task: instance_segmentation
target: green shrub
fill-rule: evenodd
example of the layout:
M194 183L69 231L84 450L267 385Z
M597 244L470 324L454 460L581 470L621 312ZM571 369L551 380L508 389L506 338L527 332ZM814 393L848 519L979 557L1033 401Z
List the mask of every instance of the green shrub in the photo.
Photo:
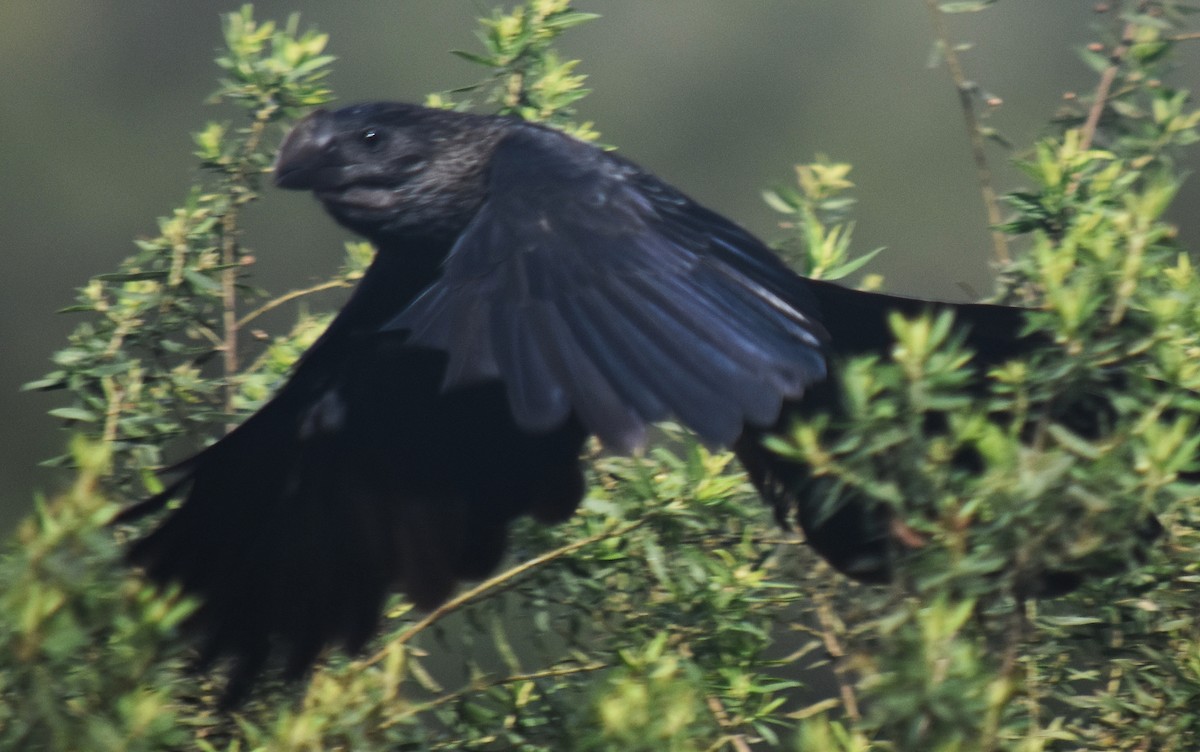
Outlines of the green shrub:
M1200 114L1165 83L1186 8L1175 2L1128 2L1104 59L1084 53L1097 68L1098 90L1022 159L1030 186L1006 198L1011 216L997 231L1001 300L1030 307L1029 327L1054 343L1029 359L1002 364L968 383L969 353L949 318L893 319L897 344L889 356L844 363L846 415L796 424L773 448L807 461L830 505L851 494L891 508L910 548L891 587L863 587L844 580L772 523L729 453L707 451L668 425L661 445L640 458L591 457L591 489L578 516L560 527L516 526L509 566L427 615L397 601L369 655L328 657L304 686L265 685L245 707L226 715L215 710L212 680L186 672L190 651L177 629L191 604L150 590L119 565L119 531L105 526L121 501L156 492L165 448L199 443L259 406L329 319L300 313L294 330L269 342L247 341L246 328L261 315L323 289L351 286L370 261L371 248L352 242L340 274L309 289L270 298L246 285L253 260L240 231L280 132L307 107L329 101L324 34L255 21L249 7L228 16L217 98L244 108L242 124L208 124L195 137L205 179L116 272L89 281L74 308L85 317L38 388L67 390L71 403L52 411L81 437L61 463L75 467L75 488L39 506L0 561L0 744L6 749L506 749L741 750L790 744L803 750L1200 749L1197 492L1200 398L1200 281L1165 214L1179 184L1176 153L1195 141ZM584 78L552 49L558 34L591 18L560 0L532 0L483 20L483 53L459 53L488 69L484 82L428 100L434 106L488 105L595 139L594 127L574 120ZM789 230L780 247L814 277L848 275L868 258L852 255L848 166L823 159L797 169L798 185L766 194ZM954 45L937 25L937 47L959 84L978 160L984 138ZM1071 596L1041 601L1029 597L1039 577L1100 571ZM1166 535L1147 549L1144 526L1153 512ZM946 3L933 13L980 10L990 3Z

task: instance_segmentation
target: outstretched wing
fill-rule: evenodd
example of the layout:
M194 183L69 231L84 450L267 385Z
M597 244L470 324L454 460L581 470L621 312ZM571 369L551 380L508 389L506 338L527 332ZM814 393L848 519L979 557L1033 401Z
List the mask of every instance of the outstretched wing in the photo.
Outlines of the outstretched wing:
M648 423L674 416L710 444L730 444L746 425L769 425L777 418L782 400L801 397L806 386L825 377L824 332L805 284L752 236L625 161L546 128L519 126L498 145L491 163L486 202L453 247L440 278L387 326L408 331L410 343L445 351L450 356L443 389L495 379L503 381L517 424L538 433L562 424L572 412L608 446L623 451L642 445Z
M387 592L398 588L426 608L445 600L457 579L483 576L499 562L509 521L527 513L549 522L569 516L583 493L578 454L588 431L617 449L640 445L651 422L674 415L712 444L730 444L746 427L772 425L784 400L797 398L825 374L824 337L805 284L746 233L627 163L553 131L518 125L489 162L489 196L447 255L436 280L430 253L422 270L411 246L383 247L352 298L273 400L234 432L178 468L183 476L171 491L128 510L124 520L155 512L176 496L183 502L128 552L155 581L176 582L203 601L192 622L204 635L206 656L236 658L227 697L234 701L271 656L284 656L292 675L305 670L324 646L338 641L355 650L371 635Z
M405 294L411 260L395 253L381 254L326 334L306 353L289 380L269 403L224 438L176 467L177 481L165 492L126 510L120 519L125 522L160 511L173 499L181 500L157 526L130 546L127 556L157 582L172 582L201 600L189 623L201 636L204 663L227 656L234 658L225 700L237 703L260 670L275 658L284 658L288 675L301 675L326 645L339 642L354 652L374 633L386 596L393 590L404 591L415 604L430 609L448 598L457 580L481 578L497 566L504 550L509 522L525 513L549 522L569 517L584 492L578 457L585 435L575 420L547 434L532 434L516 426L501 386L495 382L440 392L446 358L442 352L405 346L401 334L378 334L380 323L395 314L394 296Z

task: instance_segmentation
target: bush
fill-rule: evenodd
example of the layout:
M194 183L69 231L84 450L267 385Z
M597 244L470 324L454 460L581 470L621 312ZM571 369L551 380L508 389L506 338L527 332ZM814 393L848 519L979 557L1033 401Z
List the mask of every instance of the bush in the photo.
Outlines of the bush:
M227 17L219 98L246 110L242 125L209 124L195 136L205 179L116 272L88 282L75 309L86 317L37 389L67 389L72 403L52 411L81 437L66 458L79 478L69 494L40 504L0 563L4 607L0 625L0 743L7 749L694 749L915 750L1194 749L1200 747L1197 494L1200 394L1200 280L1164 215L1181 180L1174 157L1195 140L1200 113L1165 82L1185 9L1177 2L1140 3L1118 20L1105 58L1084 54L1097 67L1098 90L1022 160L1030 186L1007 197L1011 217L995 228L1000 300L1029 307L1029 328L1054 344L967 381L972 358L948 317L892 320L897 344L889 356L844 363L846 415L799 423L772 446L811 465L813 489L834 505L850 496L888 507L911 547L890 587L863 587L844 580L773 524L729 454L709 452L669 425L660 446L641 458L591 457L591 491L576 518L558 528L518 525L509 567L425 615L398 601L368 656L329 656L305 686L267 686L236 713L218 713L210 680L186 672L189 653L176 628L192 606L169 593L156 595L120 566L109 498L133 499L161 490L155 475L168 451L198 444L259 406L329 319L300 313L293 331L261 345L243 334L257 317L326 288L351 286L371 259L370 247L349 243L343 271L325 283L270 299L245 285L254 258L239 233L279 134L304 108L327 101L325 35L255 20L249 7ZM433 106L487 105L595 140L594 126L574 120L584 78L552 51L557 35L592 18L561 0L533 0L483 20L483 53L459 53L488 70L477 86L429 97ZM798 184L766 194L789 230L780 245L805 272L827 278L851 273L869 258L851 255L849 166L823 159L797 169ZM953 45L938 25L938 48L964 94L964 114L979 160L985 139ZM1097 573L1067 598L1036 600L1032 582ZM1148 549L1146 519L1160 518L1167 534ZM988 3L946 3L939 12L982 10Z

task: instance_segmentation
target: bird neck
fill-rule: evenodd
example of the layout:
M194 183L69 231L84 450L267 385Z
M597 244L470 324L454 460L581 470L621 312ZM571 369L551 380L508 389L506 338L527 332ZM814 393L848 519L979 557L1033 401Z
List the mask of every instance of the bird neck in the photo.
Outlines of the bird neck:
M402 241L377 242L375 258L331 328L376 331L403 309L441 275L442 264L450 250L450 244L444 241L407 239Z

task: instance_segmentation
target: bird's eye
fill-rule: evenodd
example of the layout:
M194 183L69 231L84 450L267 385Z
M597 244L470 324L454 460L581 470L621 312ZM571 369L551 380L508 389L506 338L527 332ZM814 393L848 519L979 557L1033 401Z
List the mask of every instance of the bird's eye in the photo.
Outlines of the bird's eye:
M359 136L359 140L361 144L371 150L375 150L381 147L386 140L384 132L375 128L367 128L360 132Z

